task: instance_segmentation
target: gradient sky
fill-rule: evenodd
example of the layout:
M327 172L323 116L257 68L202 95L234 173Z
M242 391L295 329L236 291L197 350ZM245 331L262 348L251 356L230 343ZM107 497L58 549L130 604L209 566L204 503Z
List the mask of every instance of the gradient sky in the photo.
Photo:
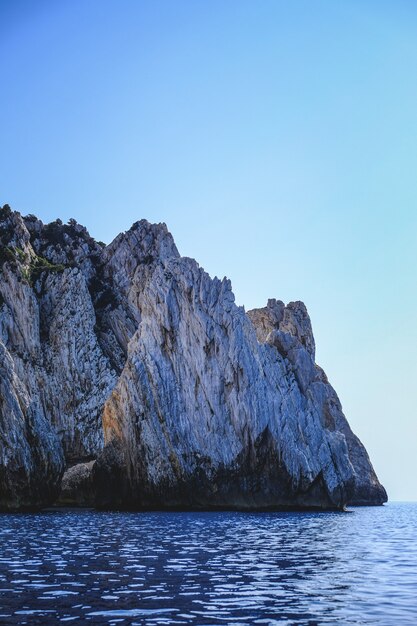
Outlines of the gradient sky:
M74 218L86 225L95 238L107 242L140 218L167 223L182 254L195 257L210 274L231 278L238 303L248 307L263 306L268 298L304 301L309 309L317 342L317 361L323 366L340 397L351 426L366 445L377 472L392 499L417 500L417 311L417 5L415 1L353 0L226 0L89 0L0 0L0 201L25 214L34 213L44 221Z

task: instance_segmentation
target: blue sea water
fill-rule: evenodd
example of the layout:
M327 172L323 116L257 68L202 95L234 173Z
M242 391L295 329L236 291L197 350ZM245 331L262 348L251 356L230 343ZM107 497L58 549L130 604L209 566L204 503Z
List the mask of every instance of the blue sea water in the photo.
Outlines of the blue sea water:
M60 511L0 516L0 624L106 624L119 625L192 624L211 625L284 624L289 625L354 624L417 625L417 503L394 503L381 507L352 508L350 513L240 513L236 512L202 513L108 513L89 511Z

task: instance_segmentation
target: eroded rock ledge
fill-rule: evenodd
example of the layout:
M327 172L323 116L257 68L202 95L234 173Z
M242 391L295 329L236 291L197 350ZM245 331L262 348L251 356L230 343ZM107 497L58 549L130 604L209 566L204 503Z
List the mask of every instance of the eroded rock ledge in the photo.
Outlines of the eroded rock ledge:
M0 209L0 509L7 510L45 506L59 499L64 503L130 508L231 508L248 509L341 508L347 503L380 504L387 500L385 490L379 483L364 447L349 427L336 394L320 367L315 364L315 345L310 321L304 303L270 300L265 308L248 311L236 306L229 281L210 278L193 259L181 257L165 225L140 220L108 246L95 242L77 222L44 224L34 216L23 217L6 206Z

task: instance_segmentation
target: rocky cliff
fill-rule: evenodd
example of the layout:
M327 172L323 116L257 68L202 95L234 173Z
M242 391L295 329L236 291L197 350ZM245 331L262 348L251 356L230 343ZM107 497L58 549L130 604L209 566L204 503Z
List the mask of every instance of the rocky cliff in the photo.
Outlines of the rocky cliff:
M211 279L194 260L181 257L165 225L139 221L107 246L95 242L80 224L55 222L45 225L34 216L24 217L5 206L0 212L0 509L40 507L56 500L61 489L61 501L85 504L94 497L98 506L141 508L340 508L348 502L380 504L387 499L364 448L349 427L336 394L323 372L315 363L315 345L310 321L304 304L269 300L267 307L247 312L235 304L229 280Z

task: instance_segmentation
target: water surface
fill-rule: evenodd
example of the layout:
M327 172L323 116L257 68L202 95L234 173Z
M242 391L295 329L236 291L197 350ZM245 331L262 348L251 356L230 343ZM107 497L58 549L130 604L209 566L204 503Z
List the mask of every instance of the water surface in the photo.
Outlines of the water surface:
M107 513L88 511L60 511L37 514L0 515L0 624L112 624L116 625L195 624L207 625L288 624L306 625L335 624L417 624L417 503L396 503L381 507L354 508L351 513Z

